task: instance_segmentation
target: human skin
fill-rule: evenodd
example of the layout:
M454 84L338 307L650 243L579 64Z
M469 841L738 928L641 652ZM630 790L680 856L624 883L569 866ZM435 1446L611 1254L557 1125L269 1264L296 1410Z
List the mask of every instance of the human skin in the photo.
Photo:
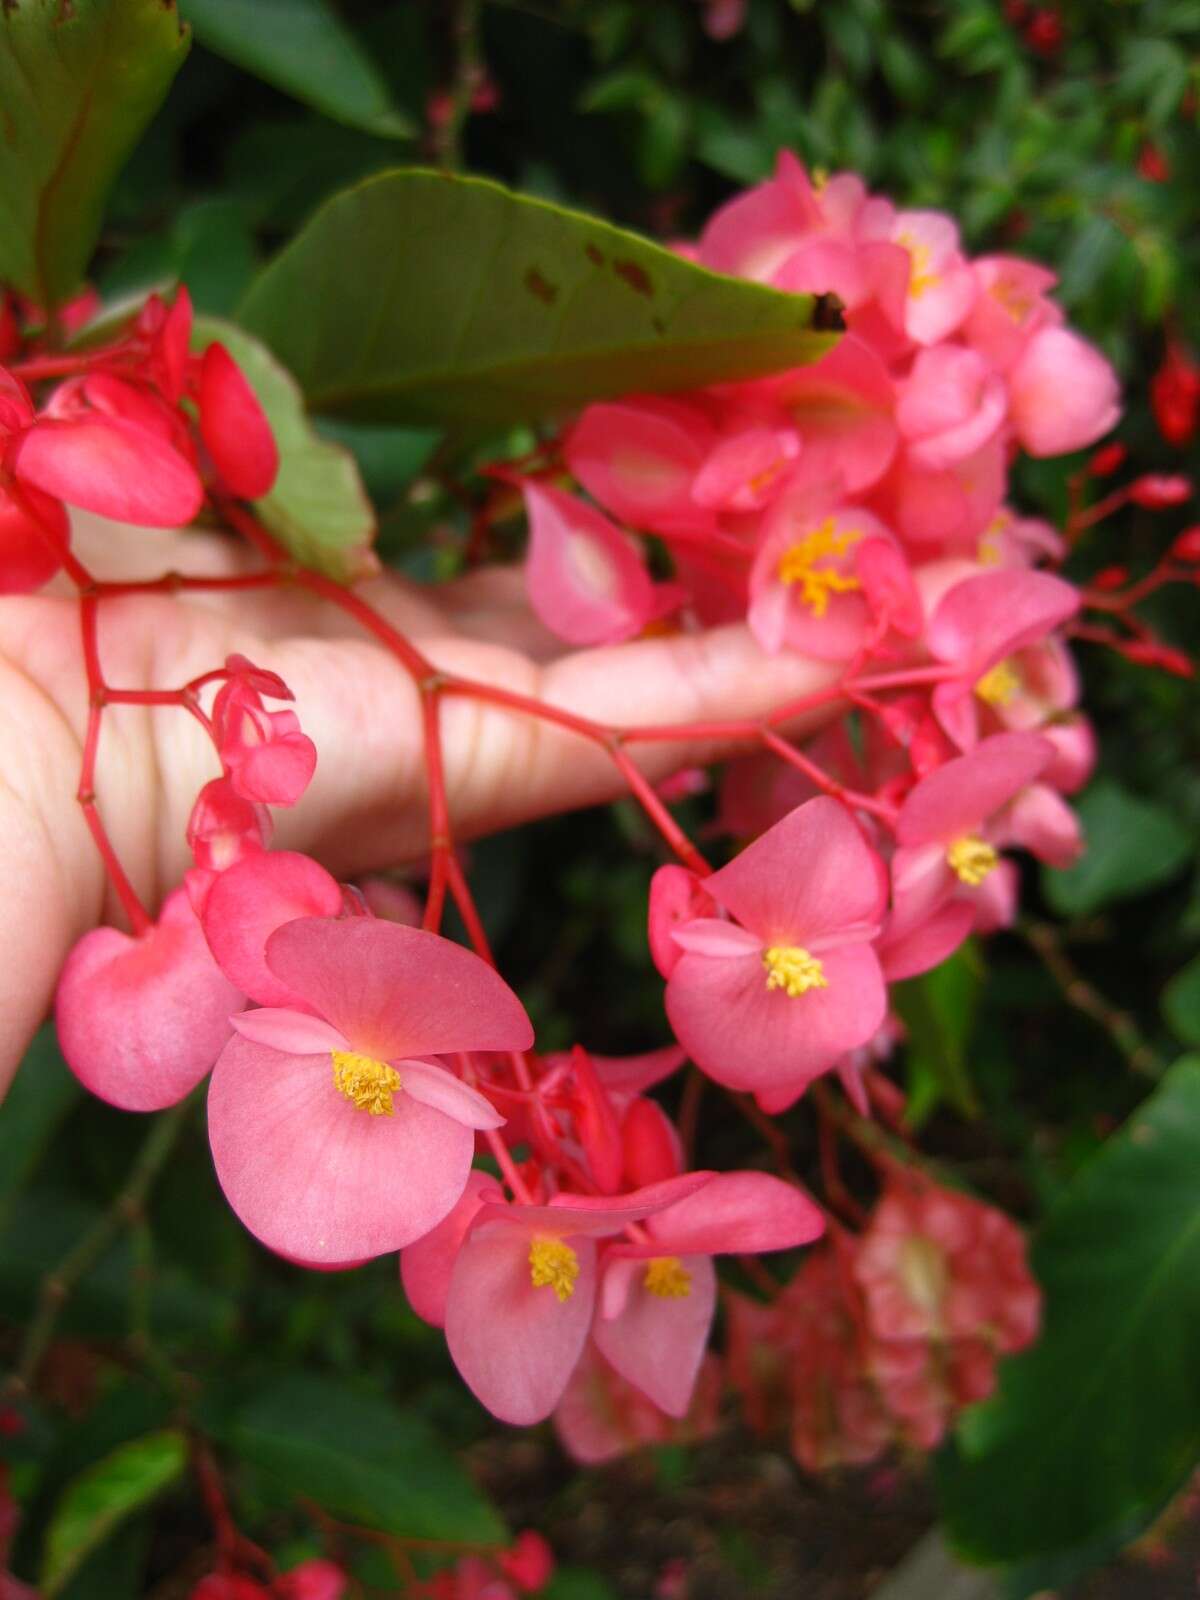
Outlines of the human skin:
M418 858L428 849L425 772L418 693L404 668L333 606L292 590L234 594L147 595L103 601L99 644L107 683L125 688L173 688L214 667L234 650L281 675L296 695L294 710L320 753L313 784L293 811L276 811L276 845L306 851L343 878ZM0 877L6 910L0 921L0 1098L51 1003L57 975L74 940L102 921L124 926L75 797L88 701L76 599L60 579L39 595L0 599ZM382 576L359 591L441 670L530 696L609 726L755 719L831 684L841 668L792 656L766 657L742 625L564 653L530 614L516 569L488 569L433 589ZM447 798L455 834L465 839L547 814L606 801L624 791L622 779L600 746L541 720L455 694L441 708ZM153 910L191 864L183 832L197 791L218 769L211 746L195 721L176 707L115 706L105 711L96 780L98 808L132 884ZM258 563L243 547L216 534L151 532L78 517L72 547L88 568L107 580L154 578L170 570L214 576L252 570ZM653 781L726 753L719 743L684 741L631 746L640 768Z

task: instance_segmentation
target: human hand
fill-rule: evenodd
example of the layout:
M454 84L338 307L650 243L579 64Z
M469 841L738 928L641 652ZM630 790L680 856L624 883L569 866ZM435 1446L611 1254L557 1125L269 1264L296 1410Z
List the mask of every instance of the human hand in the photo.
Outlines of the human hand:
M300 723L318 749L317 775L295 810L277 813L279 845L311 853L342 878L417 858L428 849L427 791L418 693L412 679L383 646L363 635L337 608L291 588L233 594L142 595L103 602L99 644L107 682L129 688L175 688L236 652L280 674L295 694ZM0 1098L50 1003L58 973L73 942L101 920L121 921L76 798L88 700L76 599L67 585L35 596L0 599L0 877L7 895L0 928ZM531 616L517 569L489 569L434 589L385 576L362 586L361 592L442 671L525 695L610 726L753 719L832 683L840 669L794 656L766 657L742 625L566 653ZM601 747L542 720L455 695L441 706L446 790L456 837L483 834L546 814L602 802L622 792L623 780ZM99 810L132 884L154 908L191 864L183 833L198 789L217 771L213 749L194 720L173 707L110 706L105 714L95 783ZM210 534L146 532L80 516L72 546L88 568L104 579L146 578L174 570L214 577L253 568L255 559L242 544ZM639 768L654 782L723 753L721 744L682 741L631 746Z

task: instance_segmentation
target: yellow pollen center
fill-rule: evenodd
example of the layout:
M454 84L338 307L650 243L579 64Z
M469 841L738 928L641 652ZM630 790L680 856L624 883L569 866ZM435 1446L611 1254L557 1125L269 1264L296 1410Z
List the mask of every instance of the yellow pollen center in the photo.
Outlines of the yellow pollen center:
M816 618L825 615L831 594L858 590L861 586L858 578L841 572L834 566L815 566L822 557L839 557L862 537L861 531L852 529L839 531L835 519L829 516L815 531L785 550L778 563L778 578L787 586L800 585L800 603L809 607Z
M692 1274L684 1268L678 1257L652 1258L648 1263L644 1278L644 1285L649 1292L661 1298L685 1298L691 1293Z
M761 960L767 973L766 985L768 990L782 988L790 998L797 997L814 988L827 988L828 984L821 961L802 947L778 946L766 948Z
M575 1250L561 1239L551 1236L535 1236L530 1244L529 1257L531 1280L534 1287L550 1287L560 1302L565 1303L573 1294L580 1269L579 1260Z
M931 271L932 253L930 246L918 241L908 234L901 234L897 241L909 252L911 261L908 294L913 298L918 298L940 281L940 276Z
M946 861L962 882L972 887L978 887L998 864L999 858L997 851L977 835L966 835L952 842L946 852Z
M1024 321L1034 303L1034 296L1011 281L1000 278L991 286L990 291L993 298L1015 323L1019 324Z
M402 1088L401 1074L387 1064L358 1052L331 1051L335 1087L357 1108L373 1116L393 1116L393 1094Z
M1006 659L999 662L977 680L974 686L974 693L987 704L1000 707L1008 705L1021 687L1020 676L1010 660Z

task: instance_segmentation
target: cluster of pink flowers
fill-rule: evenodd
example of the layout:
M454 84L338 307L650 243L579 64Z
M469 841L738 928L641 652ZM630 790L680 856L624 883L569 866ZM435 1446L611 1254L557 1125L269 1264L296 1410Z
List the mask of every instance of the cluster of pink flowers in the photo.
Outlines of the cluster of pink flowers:
M751 1423L762 1433L776 1431L788 1416L794 1455L808 1470L867 1463L894 1445L930 1450L938 1444L959 1408L992 1392L997 1356L1023 1349L1037 1335L1040 1296L1026 1266L1022 1236L1002 1212L906 1171L892 1176L862 1236L833 1231L770 1306L730 1292L726 1305L729 1335L728 1372Z
M788 711L749 732L757 751L727 766L717 820L745 847L714 873L689 846L652 881L647 934L677 1044L633 1058L538 1053L522 1003L484 957L438 935L436 897L423 928L405 896L340 884L311 857L271 847L271 808L299 802L317 761L279 678L237 655L178 692L211 737L220 772L199 793L187 832L195 864L150 929L88 933L63 969L56 1008L64 1055L85 1084L115 1105L148 1112L178 1102L210 1074L207 1125L219 1184L248 1230L289 1261L328 1271L396 1252L410 1305L444 1335L462 1379L498 1418L521 1425L552 1417L571 1451L593 1461L647 1438L696 1437L714 1425L720 1374L706 1352L717 1300L716 1256L795 1250L826 1233L826 1214L788 1175L692 1170L681 1132L649 1091L688 1060L756 1117L785 1111L821 1076L835 1074L860 1117L889 1095L879 1069L900 1036L888 987L940 964L969 937L1012 922L1019 885L1011 848L1063 867L1082 847L1069 796L1087 780L1094 749L1066 639L1082 595L1053 571L1064 541L1004 503L1009 464L1018 449L1045 456L1091 444L1117 419L1116 381L1104 358L1063 325L1046 271L1007 256L968 260L948 217L898 210L846 174L816 185L785 155L775 178L719 212L694 251L704 264L840 301L849 331L814 365L677 399L636 398L587 407L552 455L519 472L529 512L528 588L535 610L572 645L604 644L658 627L746 622L761 646L763 673L786 651L831 663L829 686L793 711L823 710L823 731L798 741ZM891 1175L883 1198L861 1239L835 1226L770 1307L735 1301L732 1370L754 1409L772 1361L792 1401L798 1454L808 1464L865 1457L895 1438L930 1445L954 1408L991 1385L996 1355L1031 1338L1038 1307L1015 1228L977 1202ZM7 410L10 515L53 520L56 496L129 518L129 496L82 499L71 463L138 459L152 521L187 520L203 491L249 497L270 477L258 411L225 353L187 357L186 300L151 302L122 349L124 366L70 380L36 418L14 387ZM643 535L670 553L672 575L655 579ZM178 426L182 396L197 408L201 444ZM681 838L652 792L650 814Z
M270 1580L265 1581L236 1570L214 1572L201 1579L191 1592L188 1600L343 1600L349 1581L346 1574L332 1562L322 1559L311 1559Z

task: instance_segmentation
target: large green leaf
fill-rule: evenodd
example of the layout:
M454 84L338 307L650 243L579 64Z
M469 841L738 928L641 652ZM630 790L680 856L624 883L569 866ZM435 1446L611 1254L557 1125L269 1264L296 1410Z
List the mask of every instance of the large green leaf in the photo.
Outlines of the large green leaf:
M47 1529L40 1585L47 1600L53 1600L84 1560L118 1525L181 1477L187 1462L187 1443L183 1434L173 1429L148 1434L124 1444L73 1480L65 1489Z
M4 136L0 141L0 277L45 307L59 305L79 286L98 233L110 184L163 98L187 52L189 40L172 0L5 0L0 10L0 107Z
M829 346L831 336L812 332L812 300L712 273L642 238L576 212L515 194L489 181L407 169L375 176L331 199L255 281L240 308L239 320L266 341L296 376L314 410L374 421L510 422L633 391L668 391L758 375L813 359Z
M1115 782L1105 779L1091 785L1078 806L1088 846L1077 864L1065 870L1044 869L1042 880L1047 900L1060 914L1085 915L1117 900L1144 892L1170 879L1186 862L1192 850L1188 832L1166 807L1132 795Z
M1084 1168L1052 1209L1035 1242L1032 1265L1046 1295L1044 1333L1032 1349L1002 1365L999 1393L966 1413L938 1474L949 1538L965 1556L983 1563L1023 1562L1103 1540L1108 1531L1146 1520L1190 1474L1200 1453L1200 1056L1178 1061L1140 1112Z
M393 103L388 87L372 60L326 0L201 0L181 0L182 10L203 45L333 119L382 137L403 137L413 133L412 125Z
M263 1388L220 1425L229 1447L242 1459L261 1468L291 1495L308 1497L339 1518L407 1538L483 1544L502 1543L508 1535L499 1517L423 1420L377 1396L370 1397L335 1380L302 1374L287 1374Z
M909 1093L908 1120L917 1127L943 1099L968 1116L976 1114L978 1109L968 1067L968 1051L983 973L982 963L976 946L968 943L931 971L896 985L893 1002L906 1030L906 1055Z
M273 427L280 457L279 473L270 493L255 503L256 513L283 545L303 565L348 582L374 569L370 551L376 520L351 450L319 435L309 422L302 394L293 378L262 343L231 323L213 317L197 317L193 329L193 348L200 351L216 339L225 344L253 387Z
M1162 995L1162 1010L1167 1021L1181 1039L1190 1045L1200 1045L1200 956L1197 956L1173 977L1167 985Z

